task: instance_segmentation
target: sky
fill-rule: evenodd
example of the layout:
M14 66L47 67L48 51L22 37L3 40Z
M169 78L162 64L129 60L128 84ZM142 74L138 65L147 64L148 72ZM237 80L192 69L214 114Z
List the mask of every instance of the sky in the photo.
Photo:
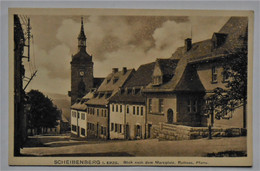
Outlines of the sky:
M228 21L229 17L191 16L96 16L83 16L84 28L87 39L87 52L93 56L94 68L94 77L106 77L112 70L112 68L119 68L120 71L124 67L137 69L142 64L154 61L157 58L169 58L175 51L179 47L184 45L184 39L188 38L192 38L192 42L196 42L211 38L214 32L218 32L223 25ZM51 93L66 94L70 91L70 63L72 55L77 53L77 37L80 31L80 22L81 16L61 16L39 15L28 16L31 21L32 32L33 38L31 44L31 62L24 61L26 72L26 76L30 77L33 71L37 69L37 73L26 90L37 89L43 92ZM24 19L20 21L24 24Z

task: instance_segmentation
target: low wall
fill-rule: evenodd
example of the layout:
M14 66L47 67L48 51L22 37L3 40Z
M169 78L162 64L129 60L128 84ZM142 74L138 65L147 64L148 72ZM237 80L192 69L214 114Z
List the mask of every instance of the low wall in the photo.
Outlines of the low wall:
M209 133L208 127L194 127L179 125L160 123L159 128L156 128L156 127L152 129L154 138L156 137L160 139L161 140L186 140L204 138L208 137ZM213 126L212 131L212 137L228 137L241 136L246 135L246 130L241 128L214 128Z

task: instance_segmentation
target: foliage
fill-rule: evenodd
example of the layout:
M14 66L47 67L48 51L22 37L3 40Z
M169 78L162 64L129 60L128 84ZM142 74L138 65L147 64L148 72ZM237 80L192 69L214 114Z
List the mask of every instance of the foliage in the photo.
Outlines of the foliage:
M248 67L247 69L248 64L247 43L247 39L244 40L244 41L244 45L241 49L236 49L236 52L234 53L229 54L227 58L225 58L223 62L223 66L225 74L227 74L229 78L229 80L226 85L225 89L218 87L217 88L213 90L213 94L206 99L207 103L204 107L205 112L208 113L213 110L215 114L215 118L218 119L225 118L226 114L233 111L237 108L243 105L245 109L245 107L247 103L247 81Z
M38 131L41 128L52 128L56 126L57 126L58 123L57 120L60 119L60 115L61 113L53 103L52 100L39 91L37 90L31 90L27 95L29 99L28 98L28 102L30 106L30 108L27 113L28 121L28 127L32 129L33 128L37 128Z

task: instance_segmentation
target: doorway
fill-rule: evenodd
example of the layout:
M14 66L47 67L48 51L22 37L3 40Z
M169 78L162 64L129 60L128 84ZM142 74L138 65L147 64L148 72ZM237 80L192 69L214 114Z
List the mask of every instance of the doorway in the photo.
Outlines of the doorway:
M152 126L152 124L148 124L148 133L147 138L151 138Z
M172 122L173 124L173 118L174 120L173 115L173 110L172 109L168 109L167 114L167 122L171 124Z

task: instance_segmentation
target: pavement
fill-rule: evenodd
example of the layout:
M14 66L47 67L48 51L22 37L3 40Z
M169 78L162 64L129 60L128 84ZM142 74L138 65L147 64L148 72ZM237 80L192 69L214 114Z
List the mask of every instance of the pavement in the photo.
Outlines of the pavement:
M133 140L128 141L124 140L92 141L82 141L72 139L68 136L34 136L29 138L25 146L21 151L21 154L25 156L199 156L204 157L217 154L221 154L226 155L227 153L231 153L235 155L246 155L247 148L246 141L246 137L225 137L214 138L210 140L205 138L203 139L192 140L172 141L160 141L157 139Z

